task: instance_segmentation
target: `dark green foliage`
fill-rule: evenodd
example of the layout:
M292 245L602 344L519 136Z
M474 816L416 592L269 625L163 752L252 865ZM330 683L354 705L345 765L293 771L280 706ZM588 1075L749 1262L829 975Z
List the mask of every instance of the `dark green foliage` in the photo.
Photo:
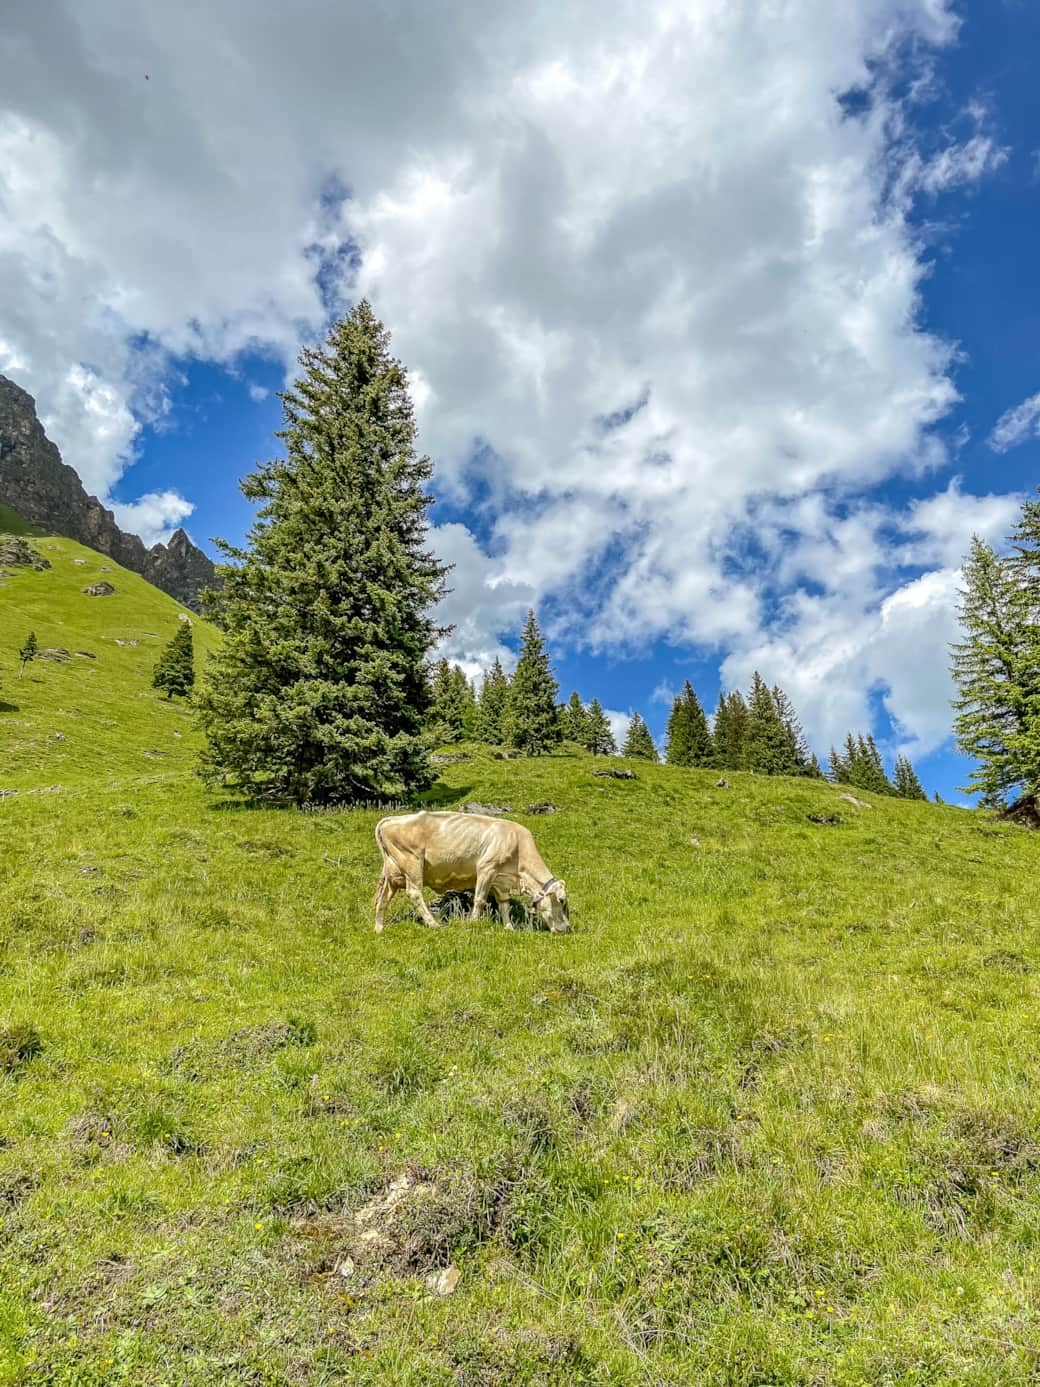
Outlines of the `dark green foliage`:
M595 755L616 755L617 747L610 724L598 700L594 698L586 710L585 740L583 744L586 750Z
M431 683L431 704L429 712L429 723L433 737L438 744L449 744L473 738L477 735L477 705L474 691L460 665L451 665L443 657L435 666Z
M893 795L898 792L886 775L882 758L872 735L865 738L861 735L855 736L850 732L845 739L843 751L839 753L833 746L830 753L830 777L834 782L882 794Z
M748 770L759 774L799 776L822 778L823 774L816 756L810 750L791 700L777 685L770 689L757 670L746 698L738 691L720 695L713 728L714 757L712 763L721 769Z
M822 778L822 773L817 758L810 751L801 725L791 701L784 691L774 685L771 695L775 711L783 730L785 763L788 768L782 773Z
M791 736L780 717L773 695L763 679L756 670L747 700L748 717L742 749L742 764L745 769L765 774L790 774L795 770L794 750L791 743Z
M1012 556L1002 561L991 547L975 536L965 567L959 616L965 639L953 646L952 670L958 691L954 701L954 726L959 748L977 760L964 792L980 795L982 804L992 807L1003 805L1011 792L1036 796L1040 791L1040 502L1028 502L1012 539Z
M659 760L657 748L647 725L638 712L632 714L623 748L623 756L628 757L655 761Z
M26 1022L6 1027L0 1027L0 1073L12 1073L42 1053L44 1047L42 1039L34 1026Z
M558 688L533 610L528 613L522 637L521 653L510 685L507 724L510 744L530 755L542 754L559 744L560 728L556 704Z
M498 656L483 677L477 712L477 735L480 740L492 745L499 745L505 742L509 694L509 680L503 670Z
M666 760L669 764L688 767L707 766L714 764L715 749L711 731L704 711L690 682L685 680L681 693L674 699L666 730Z
M561 723L564 740L570 741L582 746L586 746L587 736L588 713L576 691L571 694L569 701L561 710Z
M186 697L192 692L195 681L193 635L191 621L184 620L179 622L174 635L163 649L155 666L152 683L154 688L159 689L168 699L175 696Z
M416 455L413 412L404 369L390 354L388 334L364 300L331 329L324 345L301 352L301 378L283 396L285 457L261 465L241 484L245 496L261 504L245 550L221 544L230 561L218 569L223 585L209 603L225 634L199 698L201 720L208 742L201 759L204 777L254 793L273 792L306 803L404 794L432 782L424 724L430 696L426 661L439 633L430 613L444 591L444 568L427 549L430 461Z
M727 694L720 693L715 719L713 734L715 753L715 765L720 768L734 770L744 768L744 750L749 721L748 708L739 689Z
M23 675L26 664L32 661L37 655L38 647L35 632L31 631L28 635L24 644L19 650L19 658L20 662L19 679Z
M896 794L901 798L919 800L928 800L924 790L911 762L907 757L900 755L896 760L893 781Z

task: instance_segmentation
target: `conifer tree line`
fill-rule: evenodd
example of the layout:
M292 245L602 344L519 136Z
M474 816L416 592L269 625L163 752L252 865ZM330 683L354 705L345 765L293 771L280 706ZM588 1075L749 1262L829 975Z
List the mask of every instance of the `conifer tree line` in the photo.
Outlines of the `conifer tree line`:
M535 612L528 612L512 676L497 659L474 685L461 667L433 654L446 634L434 618L449 572L428 549L431 463L419 453L406 371L390 352L389 334L364 300L330 328L324 343L302 349L297 380L282 393L284 455L258 465L241 483L242 493L258 507L244 547L221 543L220 587L207 595L207 610L224 634L194 698L205 741L200 768L205 779L243 793L314 803L401 796L425 788L435 779L430 754L435 745L473 739L538 756L567 742L599 756L618 752L610 721L597 697L586 703L575 693L564 703ZM669 717L664 759L670 764L821 777L789 698L755 673L749 692L724 692L710 723L689 681L676 698ZM185 624L162 654L153 681L167 696L188 695L194 682L190 626ZM659 751L641 714L632 714L622 748L627 756L657 761ZM833 769L852 784L864 765L877 778L876 752L855 742L848 766L838 758ZM917 785L909 764L897 767L896 785Z
M770 688L757 671L746 696L739 690L721 691L712 725L688 680L674 700L668 721L665 759L670 765L752 771L756 773L820 777L823 773L815 756L810 751L790 698L777 686Z
M952 647L952 672L956 688L954 728L959 748L977 761L964 792L979 795L982 805L1000 809L1012 799L1040 801L1040 500L1027 500L1008 541L1008 553L1003 556L976 535L964 566L960 608L962 639Z
M664 762L677 766L823 778L855 788L911 799L927 798L909 758L899 754L890 778L873 736L847 736L841 752L832 749L827 775L810 749L791 700L777 685L770 688L756 671L747 694L737 690L721 693L711 722L689 680L674 699L667 724L663 759L644 719L637 711L631 716L620 752L626 757ZM565 743L574 744L595 755L615 755L620 750L598 698L585 705L576 691L562 704L554 705L558 688L533 611L528 613L517 672L511 680L497 658L478 686L470 683L461 667L441 658L432 669L431 729L440 743L475 740L493 745L509 745L535 754Z
M905 799L926 800L927 796L909 759L904 755L897 756L891 779L886 772L881 754L872 735L854 735L849 732L840 751L832 747L829 759L829 778L836 783Z

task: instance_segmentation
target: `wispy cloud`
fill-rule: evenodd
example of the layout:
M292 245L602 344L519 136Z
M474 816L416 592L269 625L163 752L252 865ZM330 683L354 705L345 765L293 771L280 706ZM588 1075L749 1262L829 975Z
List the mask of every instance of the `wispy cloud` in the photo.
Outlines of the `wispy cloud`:
M994 428L988 441L991 448L996 452L1003 453L1033 437L1040 437L1040 392L1003 413Z

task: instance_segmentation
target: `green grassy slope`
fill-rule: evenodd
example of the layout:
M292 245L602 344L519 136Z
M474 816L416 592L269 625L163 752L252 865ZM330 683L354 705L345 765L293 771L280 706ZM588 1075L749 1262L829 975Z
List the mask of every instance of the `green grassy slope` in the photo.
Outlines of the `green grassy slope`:
M41 533L30 525L19 515L7 506L0 504L0 534L27 535L35 535Z
M52 566L49 571L10 567L0 586L0 789L41 787L106 776L132 777L149 770L172 770L187 765L195 748L186 706L168 704L151 687L152 671L160 649L172 637L182 607L176 601L105 557L70 540L48 537L32 539L33 546ZM42 658L29 664L19 679L18 651L30 630L34 630L41 649L67 649L70 658L61 664ZM215 639L207 625L192 614L197 659ZM82 589L103 579L117 589L108 597L87 597ZM0 533L6 527L0 514Z
M837 1384L1002 1384L1035 1381L1040 1331L1040 1160L1036 837L964 811L879 799L859 809L826 784L697 773L635 764L636 781L599 779L586 756L503 762L480 752L444 767L438 802L495 801L532 827L551 869L567 878L575 933L565 937L463 921L426 931L397 898L382 936L372 934L376 810L307 814L224 803L192 778L176 707L122 697L148 726L65 763L61 791L0 800L0 1384L454 1384ZM118 669L134 694L147 689L142 645L111 656L76 687L79 707ZM451 1265L461 1273L453 1296L437 1295L425 1279ZM63 644L89 645L90 636L67 625ZM141 757L149 743L170 748L167 761ZM560 812L529 816L545 800Z

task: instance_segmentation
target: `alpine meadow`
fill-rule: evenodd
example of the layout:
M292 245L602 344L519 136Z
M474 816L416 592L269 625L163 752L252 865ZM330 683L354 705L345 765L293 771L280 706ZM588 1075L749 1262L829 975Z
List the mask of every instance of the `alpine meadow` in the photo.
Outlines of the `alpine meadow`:
M850 735L824 778L786 695L761 677L722 700L712 726L689 682L674 700L664 761L640 714L631 717L621 757L599 700L561 699L545 638L529 612L513 676L494 661L477 687L437 651L432 608L445 576L424 549L425 462L414 457L405 380L366 304L312 353L286 402L288 453L243 483L262 508L248 550L230 550L202 619L102 554L4 515L0 827L0 1383L68 1387L101 1384L686 1384L974 1385L1032 1381L1040 1338L1040 1119L1031 1036L1040 1021L1035 835L991 813L930 805L905 757L890 780L872 737ZM504 813L529 829L568 887L574 933L550 935L515 901L513 931L445 896L434 931L398 896L382 935L372 933L376 821L398 808ZM1031 569L1000 567L1001 610L1022 618L1015 672L1029 680ZM1027 712L1008 734L1016 760L999 782L1031 792ZM967 571L971 596L1002 561L979 554Z

